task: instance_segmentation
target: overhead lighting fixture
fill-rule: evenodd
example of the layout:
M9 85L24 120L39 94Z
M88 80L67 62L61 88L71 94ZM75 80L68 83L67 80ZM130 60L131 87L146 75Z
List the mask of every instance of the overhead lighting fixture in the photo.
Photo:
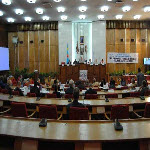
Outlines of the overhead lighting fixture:
M80 8L79 6L79 11L84 12L88 9L87 8L86 6L81 6Z
M1 10L0 12L0 16L3 16L3 12Z
M65 8L63 7L58 7L57 10L59 12L65 12Z
M66 15L62 15L61 18L61 20L67 20L68 17Z
M116 15L116 19L122 19L123 15Z
M30 17L24 17L25 21L31 21L33 19Z
M52 0L55 2L60 2L62 0Z
M107 6L102 6L101 9L102 12L104 12L108 11L109 7Z
M12 18L11 18L7 18L7 21L11 23L12 23L16 20Z
M98 19L101 19L99 20L104 19L104 15L98 15L98 17L97 15Z
M51 18L48 16L43 16L42 19L45 21L47 21Z
M21 9L16 9L15 12L17 15L21 15L25 12Z
M144 6L144 12L150 12L150 6L146 6L145 8Z
M135 14L134 19L140 19L141 15L136 15Z
M122 6L122 11L125 12L126 12L130 11L131 7L129 6L124 6L123 8Z
M84 15L79 15L79 19L85 19L87 17Z
M139 1L137 0L132 0L135 1Z
M28 3L35 3L37 1L35 0L27 0Z
M6 5L10 5L11 4L11 0L2 0L2 3Z
M109 1L113 1L111 0L106 0Z
M43 14L43 9L41 8L37 8L36 11L37 14Z
M88 1L86 0L80 0L83 1Z

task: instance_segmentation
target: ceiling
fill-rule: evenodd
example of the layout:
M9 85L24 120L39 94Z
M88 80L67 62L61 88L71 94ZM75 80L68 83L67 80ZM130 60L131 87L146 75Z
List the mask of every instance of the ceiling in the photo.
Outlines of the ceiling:
M84 14L86 15L86 20L81 20L85 22L92 21L96 21L98 20L97 16L101 14L105 16L105 20L116 20L115 16L119 14L122 14L123 16L122 20L134 20L133 17L135 15L141 15L140 21L141 20L150 20L150 12L144 12L143 10L144 6L150 6L150 0L140 0L136 1L130 0L123 0L124 4L116 4L115 1L117 0L112 0L112 2L110 2L106 0L88 0L85 2L83 2L79 0L63 0L60 2L55 2L52 0L38 0L33 4L29 3L25 0L12 0L12 4L8 6L9 5L5 5L0 2L0 8L4 13L4 15L0 17L3 21L7 22L5 18L11 17L15 19L15 23L24 23L24 16L29 16L33 18L32 22L45 22L42 20L42 16L46 15L50 17L50 21L61 21L60 16L63 15L67 15L68 17L67 21L78 21L82 22L78 17L79 15ZM24 14L22 15L16 15L14 11L17 7L24 10ZM102 12L100 11L100 7L104 5L108 5L110 7L108 11L109 12ZM36 14L35 9L39 7L44 8L44 12L43 15ZM66 7L66 11L63 13L58 13L56 8L60 6ZM127 5L131 6L131 10L128 12L123 12L121 8L126 5ZM79 6L83 6L83 5L88 7L87 11L83 13L79 12ZM45 7L42 3L44 2L50 2L52 6L52 9L49 5Z

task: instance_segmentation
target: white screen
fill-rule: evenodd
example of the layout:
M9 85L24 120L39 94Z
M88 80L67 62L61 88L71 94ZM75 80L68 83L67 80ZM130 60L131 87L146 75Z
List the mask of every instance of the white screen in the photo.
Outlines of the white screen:
M9 70L9 49L8 48L0 47L0 71L7 70Z

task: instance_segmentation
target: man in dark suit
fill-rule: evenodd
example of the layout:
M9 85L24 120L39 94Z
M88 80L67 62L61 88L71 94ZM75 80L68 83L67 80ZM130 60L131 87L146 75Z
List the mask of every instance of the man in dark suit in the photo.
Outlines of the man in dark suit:
M142 85L142 83L144 80L144 75L145 74L141 73L141 69L139 68L138 68L137 81L137 85L138 87Z
M115 88L115 82L111 76L110 84L109 88Z
M30 90L30 93L35 93L36 95L36 97L40 97L41 96L40 93L40 89L37 87L38 83L37 81L34 81L34 88L33 86Z
M87 94L97 94L97 92L93 89L92 88L92 84L90 82L89 87L89 89L85 92L85 96Z
M71 80L69 82L69 87L65 92L65 94L73 94L73 90L74 90L73 86L74 82L75 81ZM72 81L73 81L73 82L72 83Z
M73 96L74 98L73 102L67 105L67 112L69 115L69 111L70 107L85 107L83 104L78 102L79 96L79 91L80 93L79 88L76 87L73 92Z

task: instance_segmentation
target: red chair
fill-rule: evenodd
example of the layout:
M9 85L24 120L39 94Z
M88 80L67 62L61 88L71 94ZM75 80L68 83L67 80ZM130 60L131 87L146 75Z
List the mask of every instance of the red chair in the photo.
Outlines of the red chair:
M147 96L149 96L150 94L150 90L149 90L147 91L146 91L144 95Z
M88 108L74 107L70 107L69 112L69 119L72 120L89 120L89 112Z
M118 98L118 94L114 93L108 93L110 94L106 94L105 97L110 98Z
M27 117L28 115L26 105L25 103L20 103L12 102L11 105L11 115L14 117Z
M27 96L30 97L30 93L27 93Z
M36 94L34 93L30 93L30 97L36 97Z
M47 98L57 98L57 95L56 94L52 94L48 93L47 96Z
M19 91L12 91L12 94L15 95L19 95Z
M140 92L130 92L130 97L139 97L140 96Z
M1 93L6 94L8 94L8 90L7 89L3 89L2 88Z
M44 105L40 105L39 108L39 118L55 119L57 119L58 118L57 109L56 105L50 105L52 106Z
M73 100L73 94L65 94L64 98L65 96L65 100L66 99L72 98Z
M17 81L15 80L12 81L13 86L17 86Z
M128 119L129 117L129 106L127 105L113 105L111 109L111 117L110 115L111 120L118 119Z
M96 94L86 94L85 97L85 99L97 99L98 97L98 95Z
M128 86L124 86L120 88L123 90L128 89Z
M150 102L148 103L146 103L144 113L144 117L146 118L150 118Z

